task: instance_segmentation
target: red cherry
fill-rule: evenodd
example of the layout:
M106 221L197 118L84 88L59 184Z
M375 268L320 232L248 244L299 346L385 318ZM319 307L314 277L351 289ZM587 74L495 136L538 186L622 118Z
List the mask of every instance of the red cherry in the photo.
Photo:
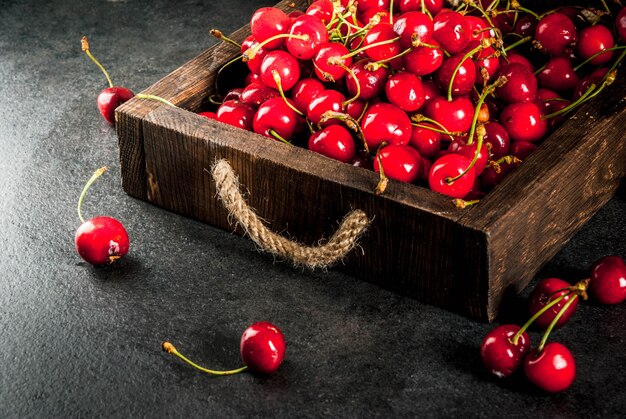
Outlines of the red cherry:
M437 129L437 127L429 123L420 123L418 126L414 125L412 129L411 139L409 145L416 149L424 158L432 158L440 151L441 145L441 139L442 137L440 133L429 128Z
M300 66L298 60L290 54L281 50L276 50L268 52L262 62L260 69L260 73L263 83L267 86L274 88L278 90L278 86L275 77L275 72L280 79L280 84L283 91L287 91L291 89L300 78Z
M548 127L547 122L542 119L543 114L538 106L534 102L512 103L504 108L500 115L500 122L508 133L511 140L516 141L524 141L535 142L545 137Z
M328 42L328 33L325 25L320 19L310 15L305 14L300 16L294 20L289 31L290 35L303 36L309 37L305 40L292 37L285 39L285 45L288 51L295 57L301 60L309 60L314 57L318 47Z
M319 79L323 81L337 81L343 78L346 73L345 67L349 67L352 63L352 58L348 56L349 52L347 48L343 44L336 42L329 42L319 47L313 61L315 72ZM336 61L342 65L334 64L335 60Z
M338 90L328 89L317 94L310 102L307 111L307 117L311 123L316 124L320 123L324 114L329 111L338 112L343 112L344 103L346 99ZM331 121L337 121L331 119L329 123L334 123Z
M205 117L209 119L217 120L217 115L215 112L207 111L205 112L199 112L198 115L201 116Z
M400 38L401 44L403 48L408 48L412 47L413 41L418 40L424 43L428 43L432 37L434 27L432 19L427 15L421 12L415 11L410 11L400 15L395 21L393 27L394 31Z
M531 73L534 73L534 68L531 62L524 56L513 51L507 53L506 59L501 57L500 60L501 60L500 65L501 67L508 63L516 63L524 65Z
M356 148L351 133L347 129L340 125L330 125L310 136L308 145L310 150L315 151L326 156L345 163L351 162L354 158L356 154Z
M451 142L448 149L452 153L456 153L461 155L472 161L476 153L477 147L477 143L475 140L471 145L467 145L464 139L459 138ZM477 159L473 167L475 171L475 176L479 176L483 171L487 165L489 158L489 152L487 146L483 143L481 146Z
M326 24L330 23L333 13L334 8L331 0L316 0L309 5L305 12L308 15L314 16Z
M561 316L555 325L555 328L559 328L568 322L575 313L578 303L578 298L575 298L575 294L570 291L571 285L567 282L557 278L546 278L538 283L529 297L529 313L532 316L539 312L542 308L560 297L564 296L561 300L537 318L534 323L538 327L546 330L568 301L574 298L574 301L570 304L565 312Z
M526 377L535 385L546 392L555 393L563 391L570 387L575 378L576 372L576 366L575 361L570 351L563 345L557 342L551 342L545 345L541 352L533 351L529 353L525 359L524 366Z
M119 105L134 97L134 93L130 90L124 87L115 86L113 87L108 87L101 91L97 98L97 102L98 110L106 121L111 124L115 124L115 111Z
M434 25L433 38L440 44L443 49L451 54L455 54L460 52L470 43L471 31L469 26L463 16L459 12L450 11L445 13L440 13L433 18Z
M241 93L239 100L243 103L255 107L257 107L270 98L279 96L278 92L262 83L252 82L245 87ZM228 101L225 96L224 102Z
M114 218L103 216L99 216L86 221L80 225L75 234L75 243L77 251L82 258L89 263L96 266L109 264L122 257L129 251L129 240L128 235L123 225L119 221Z
M398 4L400 11L404 13L411 11L421 11L422 3L423 2L427 9L433 16L438 14L442 10L444 1L442 0L394 0L396 4Z
M241 51L242 56L246 51L252 48L255 53L252 57L247 59L246 64L252 73L259 74L262 62L265 57L270 50L267 46L258 47L259 43L253 36L254 35L250 35L242 42Z
M600 259L594 263L591 269L591 279L589 285L589 291L593 298L602 304L617 304L626 300L626 265L623 259L618 256L607 256Z
M464 198L470 191L474 183L475 175L474 167L471 167L469 171L459 178L450 183L450 179L459 175L465 171L470 165L472 161L458 154L451 153L443 156L433 162L429 175L429 186L433 191L455 198Z
M573 69L571 62L565 57L552 57L546 64L542 70L538 73L537 78L541 86L550 89L558 91L569 91L574 89L578 83L580 79Z
M558 12L549 14L540 19L535 30L535 42L540 49L550 55L554 56L565 55L567 48L575 43L577 39L577 34L576 29L571 19L564 14Z
M399 40L393 41L397 36L392 25L387 22L382 22L375 25L368 31L363 40L362 48L367 56L373 61L384 61L399 54L403 50ZM380 44L382 45L372 46L374 44Z
M482 174L481 173L480 179L483 190L490 191L519 166L519 163L508 163L504 162L500 164L500 171L498 172L491 167L490 166L486 167Z
M422 76L430 74L434 72L442 65L444 58L444 54L440 48L433 48L424 46L420 46L411 50L410 52L402 56L402 62L406 70L418 76ZM434 39L429 42L432 46L440 46Z
M398 107L406 112L413 112L419 109L423 104L425 99L423 85L420 79L413 74L406 72L398 72L390 77L385 84L385 90L386 96L390 103Z
M435 80L437 84L442 91L447 92L449 88L450 81L452 80L452 88L451 93L456 96L466 95L470 93L477 78L475 65L470 57L465 58L465 53L461 52L450 57L444 60L442 65L435 74Z
M102 265L109 264L124 256L129 251L129 240L128 235L123 225L117 220L111 217L101 216L85 221L82 216L81 208L83 200L92 183L107 170L107 166L96 170L83 189L78 202L78 215L82 223L75 232L75 245L79 254L84 260L93 265Z
M416 150L406 145L392 144L381 149L378 154L386 177L408 183L413 183L422 175L422 158ZM379 174L380 170L377 157L374 162L374 171Z
M480 350L481 357L486 368L493 374L500 378L509 377L522 365L525 357L530 350L530 340L528 334L524 331L519 337L516 343L513 343L513 339L520 330L520 326L509 324L504 324L492 329L485 337L481 345Z
M239 101L226 101L221 104L217 110L217 120L224 123L246 130L252 130L252 123L256 110L251 106Z
M389 72L385 67L380 67L372 71L365 68L371 61L367 59L363 59L354 63L349 67L352 73L346 76L346 88L350 96L354 96L359 93L358 99L368 101L375 98L383 91Z
M444 97L439 96L432 99L426 103L424 111L425 115L441 124L448 132L466 132L470 129L474 112L474 106L472 102L468 97L462 96L455 98L451 101L447 101Z
M593 83L597 88L608 72L609 69L605 67L601 67L596 69L590 74L579 81L572 95L572 100L576 100L582 96L590 87Z
M290 91L290 95L297 109L304 113L306 113L311 102L319 93L325 90L324 85L318 79L312 78L303 78L298 81Z
M253 119L253 132L276 139L276 134L283 139L288 141L293 135L296 129L298 120L298 116L287 104L281 97L275 97L268 100L261 105L256 112Z
M291 20L287 14L278 8L272 7L262 7L257 9L250 20L250 28L252 36L260 43L274 36L287 33L291 24ZM278 38L264 45L269 50L278 48L284 43L284 38Z
M508 154L510 145L510 140L508 134L502 125L497 122L492 121L484 125L486 131L483 139L483 143L491 145L491 150L492 157L495 161Z
M495 90L498 97L508 103L525 102L533 101L536 97L537 91L537 80L534 74L523 65L518 63L511 63L500 66L499 75L507 78L507 82Z
M356 120L360 120L361 117L365 110L367 104L368 103L360 100L354 100L345 106L345 113L351 117Z
M257 373L268 374L275 372L279 367L283 360L285 355L285 341L284 336L279 328L268 322L256 322L250 326L243 332L240 343L240 352L243 361L250 370Z
M619 35L619 36L623 42L626 42L626 7L623 7L617 15L615 21L615 26Z
M408 144L410 140L412 129L411 121L406 113L399 108L391 104L383 102L372 104L365 113L361 121L361 128L369 149L374 151L383 141L392 144Z
M536 27L538 22L536 17L531 15L524 15L518 19L512 31L522 37L533 36L536 30Z
M474 61L476 72L476 84L484 84L485 80L484 74L488 75L486 81L493 79L500 67L500 61L495 52L496 50L492 47L485 48L482 48L479 52L475 54Z
M576 45L576 49L581 59L585 60L590 58L596 54L606 50L615 46L615 44L612 33L607 27L601 24L597 24L597 25L586 27L581 30L579 34L578 40ZM604 64L611 60L614 51L608 51L598 55L589 62L593 65L599 65Z

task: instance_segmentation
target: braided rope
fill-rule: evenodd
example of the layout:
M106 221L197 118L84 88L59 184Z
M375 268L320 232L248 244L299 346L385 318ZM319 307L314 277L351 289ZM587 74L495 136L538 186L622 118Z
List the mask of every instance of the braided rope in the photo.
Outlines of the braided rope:
M262 249L280 257L291 261L297 266L304 266L311 269L328 267L345 257L347 253L354 248L360 235L367 229L370 221L364 212L360 210L353 210L345 216L336 232L325 243L314 246L307 246L274 233L267 228L252 208L250 208L241 194L239 180L232 168L226 160L219 160L213 166L211 172L217 188L218 196L229 213L244 230L247 235Z

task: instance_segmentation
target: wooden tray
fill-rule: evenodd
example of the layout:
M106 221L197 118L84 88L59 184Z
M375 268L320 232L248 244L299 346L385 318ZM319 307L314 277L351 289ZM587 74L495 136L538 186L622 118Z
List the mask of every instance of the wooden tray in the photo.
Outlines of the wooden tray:
M213 91L217 69L239 53L236 47L222 43L205 51L143 92L165 98L181 108L174 108L154 101L133 99L118 108L116 115L123 188L129 195L232 232L226 212L216 197L215 185L206 170L218 159L227 159L248 191L247 201L270 225L271 230L286 233L304 243L315 243L322 237L329 237L347 212L361 208L373 220L368 231L360 240L361 251L353 251L338 268L375 284L476 319L492 321L505 294L522 290L538 271L614 193L626 171L626 86L623 77L600 95L580 108L515 171L474 207L463 209L453 207L448 198L418 186L391 181L382 197L372 193L379 177L375 173L340 163L305 149L289 146L194 114L205 107ZM246 25L230 37L241 42L250 31ZM278 6L287 11L293 2L282 1ZM306 2L294 2L298 8Z

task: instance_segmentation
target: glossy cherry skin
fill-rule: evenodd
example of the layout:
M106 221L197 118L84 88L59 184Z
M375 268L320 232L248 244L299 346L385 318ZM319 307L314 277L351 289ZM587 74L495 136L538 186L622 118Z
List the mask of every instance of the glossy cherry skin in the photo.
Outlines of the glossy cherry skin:
M465 20L463 15L457 12L450 11L445 13L441 13L435 16L433 20L434 24L433 38L440 44L443 49L451 54L455 54L460 52L467 46L470 41L471 35L471 31L469 26Z
M452 94L456 96L465 95L470 93L476 80L476 67L471 58L463 58L466 56L461 52L450 57L444 60L441 66L437 71L434 78L440 89L444 92L448 91L449 84L452 78Z
M423 76L433 73L442 65L444 58L444 52L439 48L422 47L413 48L409 53L402 56L402 62L406 70L418 76ZM434 46L440 46L435 40L432 40L428 43Z
M499 98L508 103L525 102L533 101L536 97L537 91L537 80L534 74L523 65L518 63L510 63L501 66L498 74L507 78L507 82L496 89L496 94Z
M605 67L601 67L594 70L587 76L580 80L573 92L572 96L572 100L576 100L586 93L593 83L597 89L602 82L603 79L608 72L609 69Z
M435 120L444 126L447 131L452 132L466 132L470 129L474 112L474 106L471 100L467 96L462 96L455 98L451 101L447 101L444 97L439 96L432 99L426 103L424 111L427 116Z
M414 38L422 42L427 43L431 40L434 28L432 19L427 15L421 12L415 11L410 11L400 15L395 21L393 27L396 34L400 37L401 44L403 48L411 48Z
M558 12L549 14L543 17L538 23L535 30L535 40L539 49L550 55L554 56L565 55L567 48L576 43L577 37L576 29L570 18L564 14Z
M370 106L365 113L361 121L361 128L368 146L370 150L376 150L383 141L389 144L408 144L410 140L412 129L411 121L406 113L399 108L391 104L383 102L379 102Z
M351 133L346 128L341 125L331 125L311 135L309 139L308 148L321 154L339 161L346 163L353 161L356 154L356 148Z
M574 381L576 374L576 366L574 358L569 350L563 344L556 342L548 342L540 353L535 350L531 351L526 357L524 363L524 369L526 377L535 385L544 391L551 393L557 393L565 390L570 387Z
M347 71L342 66L349 67L353 61L351 57L341 58L349 54L348 50L343 44L336 42L329 42L319 47L313 60L315 73L320 80L330 82L337 81L344 77ZM343 66L331 63L335 59L339 61Z
M330 23L333 13L333 4L331 0L316 0L309 5L305 12L307 14L313 16L317 18L326 24Z
M75 234L75 243L77 251L82 258L89 263L96 266L109 264L122 257L129 251L129 237L123 225L117 220L111 217L104 216L100 216L86 221L80 225Z
M343 94L336 90L332 89L327 89L317 94L310 102L307 111L307 117L312 124L319 124L324 114L329 111L338 112L343 112L343 104L346 100ZM335 120L331 119L328 124L339 123Z
M353 73L345 76L346 88L350 96L355 96L359 91L359 100L368 101L380 95L384 88L389 72L385 67L380 67L372 71L365 68L371 61L367 59L362 59L352 64L349 68Z
M442 136L440 133L428 128L433 128L437 129L437 127L430 123L424 122L419 124L421 126L413 126L409 145L416 149L422 157L431 158L435 156L441 149L441 140Z
M466 138L458 138L451 142L448 148L450 152L459 154L471 161L473 160L477 150L477 142L475 138L474 141L471 145L466 145ZM481 146L480 151L473 167L475 171L475 176L480 176L487 165L489 158L489 152L487 146L483 143Z
M579 33L576 49L581 59L585 60L600 52L608 49L614 47L615 44L612 33L607 27L601 24L584 27ZM607 51L597 56L589 62L593 65L601 65L610 61L613 55L613 51Z
M259 42L263 42L267 39L276 35L287 33L291 24L291 20L286 13L279 9L274 7L263 7L256 10L250 20L250 28L252 36ZM278 48L284 43L284 38L279 38L268 43L264 46L269 50Z
M500 67L500 60L495 54L495 49L492 47L488 47L480 50L474 57L474 62L476 70L476 83L482 85L485 81L484 75L487 76L486 80L488 81L493 80Z
M414 183L422 174L422 158L417 151L408 145L392 144L381 149L378 154L386 177L408 183ZM377 157L373 163L374 171L379 174L380 168Z
M256 49L259 44L251 34L242 42L241 51L242 54L251 48L253 48L255 53L252 58L247 59L246 64L252 73L259 74L262 62L264 58L270 50L266 46Z
M267 86L263 83L256 82L252 82L245 87L241 93L239 99L241 102L256 108L264 102L270 98L279 96L278 91ZM225 101L227 101L225 97Z
M280 83L283 91L287 91L291 89L300 78L300 66L298 60L290 54L281 50L276 50L274 51L270 51L264 58L261 65L260 70L261 79L265 85L274 88L278 90L278 86L274 78L273 72L277 72L280 79Z
M515 345L512 340L520 328L519 326L511 324L503 324L492 329L485 337L480 347L480 352L482 360L485 366L491 373L500 378L509 377L521 367L527 354L530 350L530 338L526 332L522 333L519 337Z
M571 293L568 289L571 285L569 283L558 278L547 278L540 281L533 290L529 298L529 312L532 317L535 314L548 304L561 296L566 295L557 304L553 306L535 320L533 324L542 329L547 329L553 320L569 300L573 298L575 294ZM561 316L555 326L555 328L559 328L568 322L575 313L578 303L578 298L575 299Z
M210 111L207 111L203 112L199 112L198 115L210 119L217 120L217 114L214 112Z
M474 183L475 176L475 172L473 167L463 176L451 183L447 180L459 175L470 166L471 161L465 157L458 154L451 153L445 155L434 161L431 167L428 180L430 188L434 191L454 198L463 198L470 192Z
M296 129L298 121L298 116L285 102L281 97L275 97L268 100L261 105L256 112L253 119L253 132L266 136L270 138L275 138L270 131L274 131L284 139L289 140L293 135Z
M325 90L325 88L322 82L315 78L301 78L290 91L290 97L294 103L297 109L306 114L306 113L311 102L318 94Z
M239 101L224 101L219 107L216 113L218 121L246 130L252 130L252 123L256 110L251 106Z
M304 36L308 36L309 40L305 40L294 38L287 38L285 41L285 46L290 53L299 60L309 60L313 58L319 46L328 42L328 32L323 22L319 19L313 16L305 14L298 17L292 23L289 32L291 35Z
M423 1L426 7L426 8L433 16L438 14L442 10L444 1L442 0L394 0L396 4L398 4L400 11L403 13L411 11L421 11L422 3Z
M565 57L552 57L546 64L542 70L538 73L537 78L541 86L550 89L557 91L570 91L574 89L578 83L580 79L573 69L572 65L569 59Z
M285 341L284 336L280 329L274 325L268 322L257 322L249 326L243 333L240 342L240 353L243 361L250 371L263 374L269 374L275 372L281 364L285 355Z
M591 269L591 276L589 286L589 292L594 299L602 304L618 304L626 300L626 265L623 259L618 256L607 256L600 259L594 263Z
M500 123L492 121L484 125L486 131L483 140L484 144L490 144L490 151L493 159L497 160L509 153L510 141L508 134L504 128Z
M373 61L381 61L386 60L398 54L403 50L399 40L372 47L370 45L386 41L390 41L397 37L393 27L389 22L382 22L373 26L367 33L364 38L362 46L367 56Z
M512 141L524 141L535 142L540 140L545 137L548 127L547 122L542 119L543 114L538 105L532 102L512 103L504 108L500 115L500 122L507 132Z
M409 72L399 72L389 77L385 85L385 91L388 101L406 112L412 112L416 111L423 105L425 98L423 84L420 78Z
M106 121L111 124L115 124L115 111L118 106L134 97L134 93L130 90L124 87L115 86L103 89L97 97L97 102L98 110Z

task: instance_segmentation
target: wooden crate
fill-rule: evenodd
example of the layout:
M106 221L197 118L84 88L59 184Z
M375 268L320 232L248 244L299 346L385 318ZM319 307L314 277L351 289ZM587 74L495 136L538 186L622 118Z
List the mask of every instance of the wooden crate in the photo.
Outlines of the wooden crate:
M352 209L361 209L374 221L360 241L361 250L352 251L339 268L355 276L411 297L481 320L493 321L505 293L521 291L538 271L598 209L612 197L626 171L626 84L623 80L613 84L610 89L580 108L515 171L474 207L463 209L453 207L448 198L418 186L391 181L382 197L372 193L379 179L375 173L340 163L305 149L286 145L194 114L205 107L213 91L217 69L239 52L235 47L222 43L205 51L143 92L166 98L181 108L173 108L155 101L133 99L117 109L117 124L123 188L127 193L161 207L232 231L226 211L216 197L215 185L206 170L218 159L227 158L249 193L245 198L274 231L286 233L304 243L312 243L331 235L344 215ZM232 34L232 38L240 42L250 31L245 27ZM278 5L288 11L290 1Z

